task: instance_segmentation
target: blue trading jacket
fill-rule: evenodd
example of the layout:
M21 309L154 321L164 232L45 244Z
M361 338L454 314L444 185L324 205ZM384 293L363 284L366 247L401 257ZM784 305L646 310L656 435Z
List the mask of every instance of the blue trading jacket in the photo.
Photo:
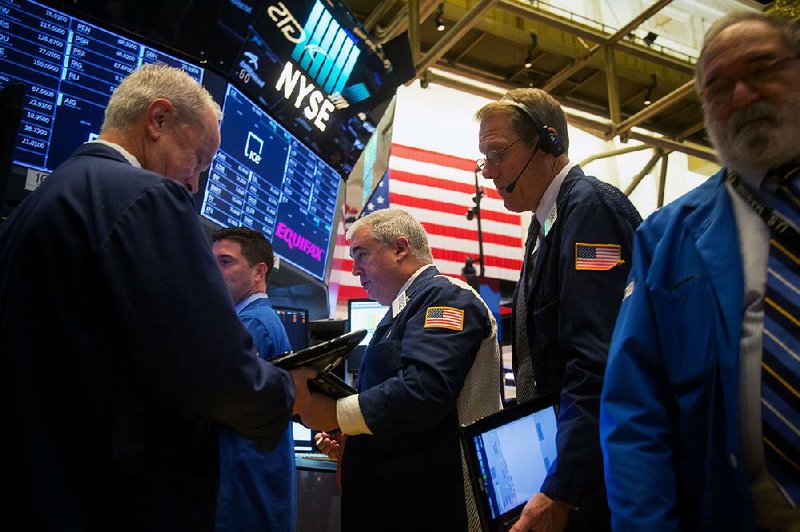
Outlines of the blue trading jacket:
M573 530L599 531L608 528L608 511L603 479L602 456L599 439L599 403L610 340L630 266L633 234L641 219L629 200L617 189L592 177L585 176L580 167L575 165L567 174L557 196L557 218L540 244L533 287L527 303L527 325L530 355L538 394L559 393L559 411L557 421L557 456L541 489L549 498L564 501L580 509L570 514L570 524ZM615 244L620 246L621 263L607 271L581 270L576 268L577 244Z
M606 463L606 476L614 529L624 531L713 530L755 530L755 516L749 485L741 465L739 417L739 347L744 296L744 280L735 219L722 171L696 189L650 216L635 234L633 266L627 296L622 305L612 342L601 409L601 433Z
M455 284L432 267L422 271L405 293L409 296L408 305L393 319L391 309L379 324L362 360L358 381L360 408L373 435L350 436L347 440L342 462L343 528L349 530L465 530L467 526L458 419L456 404L466 377L484 340L493 334L488 311L482 301L470 290ZM463 330L424 327L427 309L432 306L445 306L464 310Z
M290 423L276 449L269 451L260 451L254 442L241 437L228 427L221 427L219 440L220 452L220 478L217 505L216 531L267 530L274 532L290 532L295 529L296 515L296 479L292 427ZM252 336L257 352L261 358L268 360L277 355L292 350L287 335L268 298L260 298L251 302L240 311L239 317Z

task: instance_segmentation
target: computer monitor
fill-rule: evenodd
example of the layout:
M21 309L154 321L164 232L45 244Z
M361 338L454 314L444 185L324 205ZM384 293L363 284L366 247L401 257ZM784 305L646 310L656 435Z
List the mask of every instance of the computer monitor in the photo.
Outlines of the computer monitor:
M288 336L292 351L298 351L309 346L308 314L308 310L300 308L281 306L272 306L281 321Z
M112 31L33 0L19 0L12 3L3 2L3 8L0 12L0 26L3 30L3 40L0 49L0 88L20 81L25 87L25 92L21 124L13 154L13 170L22 176L26 190L32 190L82 143L97 138L103 120L104 110L113 91L126 76L145 63L164 63L181 68L201 83L205 72L203 68L119 32Z
M369 332L359 346L367 346L371 340L378 323L382 320L389 308L375 301L367 299L352 299L348 301L348 316L349 330L352 331L360 329L365 329Z
M287 333L292 350L295 351L308 347L309 342L308 315L308 310L300 308L283 306L273 306L273 310L275 311L282 323ZM292 422L292 427L294 443L294 451L297 453L309 453L314 452L316 448L313 438L314 431L297 422Z

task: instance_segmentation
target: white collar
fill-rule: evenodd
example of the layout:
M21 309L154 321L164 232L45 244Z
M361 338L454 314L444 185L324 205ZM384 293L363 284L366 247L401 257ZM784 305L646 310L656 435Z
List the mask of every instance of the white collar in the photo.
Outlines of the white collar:
M426 269L435 266L432 264L427 264L418 269L402 286L398 292L398 294L391 303L392 315L393 318L397 316L403 309L406 305L408 301L408 297L406 291L418 276Z
M259 293L254 293L239 302L235 305L235 309L238 315L244 308L252 302L259 299L264 299L269 298L267 294L263 292L257 292Z
M137 168L142 168L142 165L140 163L133 155L120 145L112 142L101 139L96 139L86 143L97 143L105 145L115 150L121 154L131 165Z
M556 203L558 193L566 176L577 163L568 163L553 179L544 193L534 213L542 228L544 228L546 219L551 217L551 223L554 222Z

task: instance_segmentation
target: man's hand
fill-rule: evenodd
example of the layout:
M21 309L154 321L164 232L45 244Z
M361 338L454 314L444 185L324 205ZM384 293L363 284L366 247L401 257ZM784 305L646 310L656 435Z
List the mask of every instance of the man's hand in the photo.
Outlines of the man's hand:
M510 532L525 532L529 531L542 532L562 532L566 529L571 508L569 504L551 499L543 493L536 493L528 502L525 506L519 519L510 530Z
M333 433L321 432L317 433L314 437L318 449L332 459L338 459L346 437L347 436L338 431Z
M328 431L338 428L338 422L336 414L336 401L327 395L320 393L312 393L309 401L303 409L299 412L304 425L315 430Z
M311 393L308 387L308 380L315 378L318 372L312 368L304 366L290 370L289 371L294 383L295 393L295 400L293 408L293 415L300 413L306 406L309 402Z

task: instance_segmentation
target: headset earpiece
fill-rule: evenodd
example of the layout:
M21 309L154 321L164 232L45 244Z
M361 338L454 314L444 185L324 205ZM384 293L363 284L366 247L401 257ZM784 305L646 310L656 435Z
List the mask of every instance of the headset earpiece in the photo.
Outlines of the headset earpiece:
M538 148L542 151L555 157L559 156L565 152L565 150L557 134L553 131L533 114L527 107L520 103L510 99L504 99L504 101L512 105L526 115L533 123L535 127L535 131L539 137Z

